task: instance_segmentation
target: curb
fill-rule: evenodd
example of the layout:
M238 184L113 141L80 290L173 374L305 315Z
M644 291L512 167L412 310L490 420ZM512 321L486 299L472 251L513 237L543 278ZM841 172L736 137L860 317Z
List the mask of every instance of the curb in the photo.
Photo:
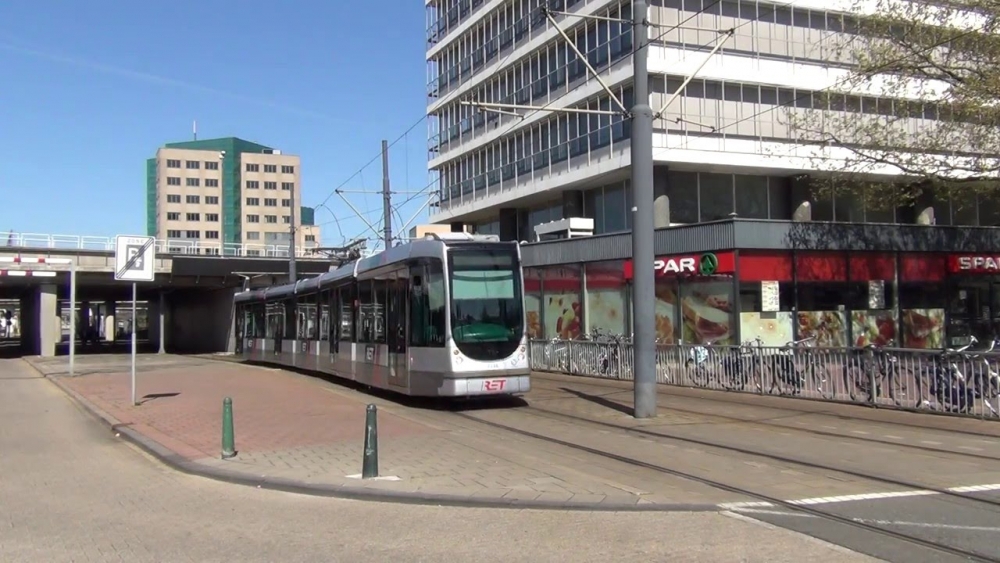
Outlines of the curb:
M121 422L57 379L42 375L50 381L92 417L126 440L169 467L182 473L228 483L258 488L313 496L388 503L473 508L495 508L601 512L716 512L723 510L718 504L653 503L649 504L599 503L494 498L400 491L378 490L358 486L309 484L296 480L277 477L254 477L244 472L214 467L186 459Z

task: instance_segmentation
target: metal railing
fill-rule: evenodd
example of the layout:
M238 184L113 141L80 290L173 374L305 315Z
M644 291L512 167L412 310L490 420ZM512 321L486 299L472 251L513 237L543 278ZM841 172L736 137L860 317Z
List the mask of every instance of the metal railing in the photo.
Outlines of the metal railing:
M185 239L157 239L155 243L156 252L162 254L215 256L285 258L289 257L289 246L246 243L234 244L217 241ZM0 248L63 250L82 250L111 252L115 250L115 237L43 234L33 233L9 233L5 235L0 234ZM326 259L323 255L308 247L296 247L296 257Z
M761 346L758 342L735 346L657 345L656 360L657 383L698 388L786 396L914 410L944 412L984 418L1000 418L1000 352L994 352L991 344L987 350L921 350L886 348L828 348L805 346L800 342L780 347ZM532 370L632 381L634 361L632 344L626 341L562 340L533 340L530 344L530 361Z

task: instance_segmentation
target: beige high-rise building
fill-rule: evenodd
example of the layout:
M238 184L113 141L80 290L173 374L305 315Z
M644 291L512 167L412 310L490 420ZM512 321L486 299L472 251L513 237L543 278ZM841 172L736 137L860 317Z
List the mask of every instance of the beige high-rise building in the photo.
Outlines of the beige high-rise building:
M287 255L292 221L296 224L296 250L306 250L320 246L320 228L314 224L314 210L301 206L300 160L298 156L283 154L279 150L232 137L166 144L157 151L156 157L147 161L147 232L174 247L198 248L200 253L234 255L241 253L250 256Z

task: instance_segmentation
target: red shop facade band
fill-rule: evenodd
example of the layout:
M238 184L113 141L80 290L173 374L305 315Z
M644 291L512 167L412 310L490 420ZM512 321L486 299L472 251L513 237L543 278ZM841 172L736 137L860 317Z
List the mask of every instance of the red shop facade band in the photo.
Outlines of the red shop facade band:
M658 230L655 303L641 305L631 300L632 270L628 233L523 245L526 305L529 331L535 339L573 339L598 330L605 333L630 334L632 310L640 306L655 307L657 339L662 344L687 343L733 345L759 337L766 346L781 346L790 341L812 336L819 346L846 347L889 344L916 349L937 349L964 345L972 334L985 343L1000 333L1000 240L992 241L994 228L978 239L963 232L960 240L950 240L945 229L919 226L909 227L874 225L799 225L788 223L747 222L736 220ZM781 236L788 229L815 229L814 236ZM800 249L789 240L823 241ZM722 246L725 241L745 241L753 244ZM980 250L976 247L994 245L997 251ZM948 246L966 246L964 250L949 250ZM896 232L879 232L886 227L896 228Z

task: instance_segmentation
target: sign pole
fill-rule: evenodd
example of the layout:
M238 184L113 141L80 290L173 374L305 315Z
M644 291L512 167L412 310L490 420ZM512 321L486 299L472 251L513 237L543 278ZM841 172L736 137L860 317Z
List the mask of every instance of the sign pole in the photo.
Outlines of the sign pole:
M131 354L131 398L133 406L138 406L136 399L136 367L137 345L137 281L150 282L155 281L155 237L126 236L120 235L116 239L115 266L115 280L132 282Z
M133 405L137 405L136 398L136 357L137 341L136 330L137 326L136 317L137 284L133 281L132 289L131 342L131 397Z
M69 376L75 376L75 353L76 331L76 307L77 299L76 290L77 290L76 269L75 258L71 263L70 268L70 300L69 339L68 344L69 348L68 352L69 356Z

